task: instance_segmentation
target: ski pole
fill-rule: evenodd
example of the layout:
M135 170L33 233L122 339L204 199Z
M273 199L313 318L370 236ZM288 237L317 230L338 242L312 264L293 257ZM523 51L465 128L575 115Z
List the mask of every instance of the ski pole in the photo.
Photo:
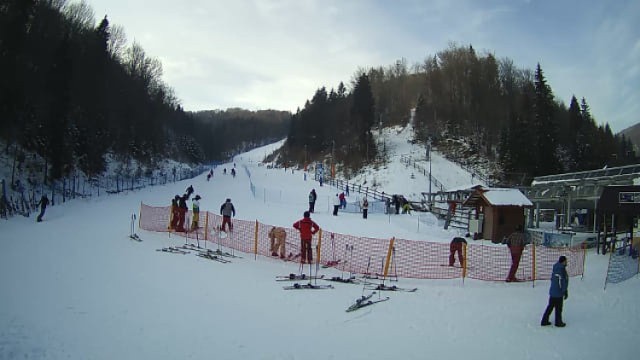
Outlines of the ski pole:
M316 278L314 282L317 286L317 281L319 266L320 259L319 252L319 247L320 246L316 245Z

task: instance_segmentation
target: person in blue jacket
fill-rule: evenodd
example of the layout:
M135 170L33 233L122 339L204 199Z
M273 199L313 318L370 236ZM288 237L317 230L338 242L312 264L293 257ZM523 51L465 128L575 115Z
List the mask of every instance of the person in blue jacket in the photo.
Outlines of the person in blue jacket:
M541 323L542 326L546 326L550 325L549 318L551 312L555 310L555 327L565 327L566 325L562 320L563 299L564 300L568 299L568 274L566 270L567 262L567 258L564 256L560 256L558 262L554 264L551 277L551 281L549 293L549 301L542 318Z

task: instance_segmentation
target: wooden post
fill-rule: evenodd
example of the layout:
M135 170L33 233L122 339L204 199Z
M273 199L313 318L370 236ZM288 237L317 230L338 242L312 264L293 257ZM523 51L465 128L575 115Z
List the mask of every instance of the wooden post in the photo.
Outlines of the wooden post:
M383 274L384 278L386 278L388 273L388 270L390 265L391 255L393 250L395 239L395 237L392 237L390 240L387 254L386 259L386 261Z

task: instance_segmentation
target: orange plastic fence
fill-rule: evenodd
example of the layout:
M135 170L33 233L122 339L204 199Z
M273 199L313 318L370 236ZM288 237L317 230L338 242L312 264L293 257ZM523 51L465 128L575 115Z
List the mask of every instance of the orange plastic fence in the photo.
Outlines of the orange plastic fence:
M496 246L470 243L466 248L466 263L464 268L460 267L456 255L456 266L452 267L448 266L449 256L449 243L397 239L381 239L356 236L325 231L321 231L313 238L314 262L319 259L321 264L336 263L335 268L351 273L382 276L386 267L388 277L431 279L450 279L466 277L474 279L492 281L502 281L506 279L512 262L510 251L506 246ZM255 221L232 219L233 230L223 234L218 229L222 222L222 216L209 212L200 212L200 228L196 231L174 234L188 239L209 242L209 247L222 246L246 253L267 256L271 255L268 233L272 226ZM567 270L570 276L576 276L584 273L585 249L579 247L569 248L552 248L541 246L527 245L522 254L516 277L526 281L550 279L552 267L561 254L569 259ZM147 231L169 232L170 207L153 207L141 204L139 227ZM284 228L286 233L286 254L299 255L300 243L298 231L292 228ZM189 226L192 213L186 215L185 227Z

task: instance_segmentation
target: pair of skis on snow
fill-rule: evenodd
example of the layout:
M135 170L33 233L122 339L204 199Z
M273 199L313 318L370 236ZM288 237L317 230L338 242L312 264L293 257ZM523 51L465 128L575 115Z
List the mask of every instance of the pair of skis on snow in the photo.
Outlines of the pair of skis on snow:
M355 303L350 306L346 309L346 312L350 312L355 311L364 307L370 306L381 302L387 301L390 299L388 296L383 298L379 298L371 301L372 297L377 293L375 291L370 294L365 296L366 295L362 295L360 298L356 299Z

